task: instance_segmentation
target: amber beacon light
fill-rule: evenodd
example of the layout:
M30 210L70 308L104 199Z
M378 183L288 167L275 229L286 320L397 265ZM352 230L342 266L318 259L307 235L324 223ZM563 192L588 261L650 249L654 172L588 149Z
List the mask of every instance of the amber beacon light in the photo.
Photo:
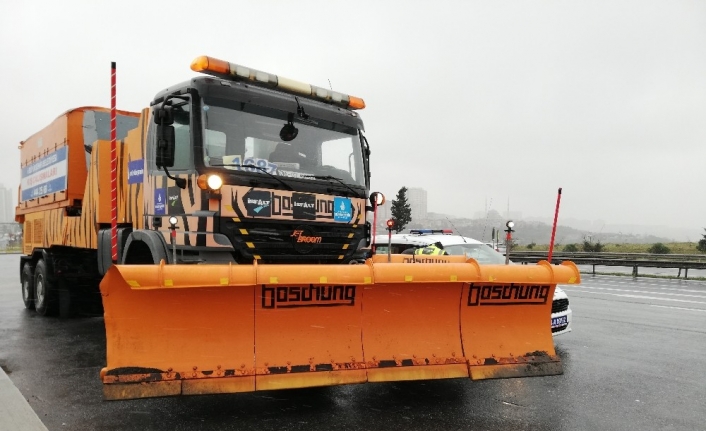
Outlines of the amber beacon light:
M200 56L191 62L191 70L234 81L247 81L252 84L275 88L295 95L299 95L354 110L365 108L365 103L363 99L290 79L207 56Z

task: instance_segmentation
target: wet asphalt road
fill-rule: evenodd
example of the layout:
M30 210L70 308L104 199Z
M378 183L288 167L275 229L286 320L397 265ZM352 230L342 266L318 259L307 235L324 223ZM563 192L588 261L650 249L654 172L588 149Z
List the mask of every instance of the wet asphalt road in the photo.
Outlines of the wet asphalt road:
M441 429L526 430L706 430L706 282L601 276L585 276L583 285L566 287L574 314L573 332L555 339L564 364L564 376L472 382L466 379L417 382L385 383L241 394L103 402L98 372L105 363L105 337L102 318L79 318L68 320L41 317L22 308L17 255L0 255L0 364L50 430L237 430L248 429L275 430Z

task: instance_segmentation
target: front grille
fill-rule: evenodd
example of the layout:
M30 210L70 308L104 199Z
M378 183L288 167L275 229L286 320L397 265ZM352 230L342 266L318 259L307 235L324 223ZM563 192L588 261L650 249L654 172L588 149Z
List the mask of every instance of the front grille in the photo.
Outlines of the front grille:
M552 304L552 313L556 313L565 311L568 309L569 305L569 300L567 299L557 299L559 300L554 300Z
M250 220L237 222L228 218L222 220L221 231L233 240L233 245L245 261L250 261L256 255L261 263L339 263L347 261L356 250L358 244L364 235L366 225L358 225L354 228L351 224L316 223L299 221L261 220ZM311 244L297 242L293 232L305 229L304 235L311 237L321 238L319 242Z
M553 328L552 329L552 333L553 333L559 332L565 330L568 326L568 324L560 326Z

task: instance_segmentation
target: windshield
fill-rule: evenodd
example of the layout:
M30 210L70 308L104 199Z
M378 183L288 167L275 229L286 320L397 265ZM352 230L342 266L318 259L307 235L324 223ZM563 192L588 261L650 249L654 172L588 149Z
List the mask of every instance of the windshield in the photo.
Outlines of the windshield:
M468 258L473 258L480 264L505 264L505 257L485 244L472 244L457 244L444 246L444 250L450 255L464 255Z
M312 119L302 124L294 114L293 124L299 130L293 140L285 142L280 139L280 131L287 122L287 112L243 104L227 107L206 100L202 109L204 132L204 165L223 169L244 171L259 175L270 174L293 179L314 180L318 177L335 177L348 184L362 186L366 185L363 169L361 145L357 129L322 120ZM243 167L238 165L254 165L265 170Z
M471 243L459 243L461 244L445 245L442 249L449 255L464 256L467 258L473 258L480 264L505 264L505 257L500 253L485 244ZM387 254L389 249L390 253L395 254L405 253L412 254L416 248L421 248L435 241L429 242L423 241L423 238L418 238L422 241L406 241L403 243L396 243L393 241L388 248L387 238L380 236L376 238L376 254Z

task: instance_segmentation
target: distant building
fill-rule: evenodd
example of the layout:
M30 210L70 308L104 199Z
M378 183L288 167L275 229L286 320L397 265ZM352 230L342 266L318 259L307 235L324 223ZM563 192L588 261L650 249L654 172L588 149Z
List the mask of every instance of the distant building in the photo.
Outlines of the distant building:
M9 223L14 222L14 213L15 211L13 194L11 190L1 185L0 186L0 223Z
M412 216L412 220L416 221L423 220L427 218L427 191L421 188L408 188L407 195L407 200L410 205L411 209Z

